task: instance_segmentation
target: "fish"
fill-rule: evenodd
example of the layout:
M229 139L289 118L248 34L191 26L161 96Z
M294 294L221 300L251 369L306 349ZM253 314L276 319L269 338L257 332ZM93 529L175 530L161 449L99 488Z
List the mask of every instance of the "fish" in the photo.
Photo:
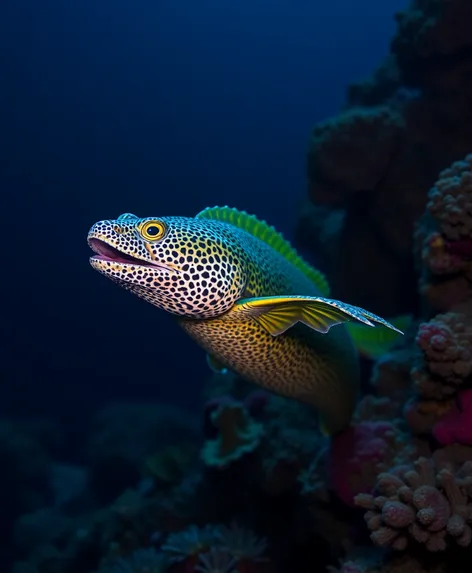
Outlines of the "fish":
M285 238L272 226L247 212L225 206L206 208L194 217L167 216L142 218L130 213L121 214L118 218L96 222L89 231L87 241L94 254L89 258L92 268L154 306L175 316L179 325L207 354L208 362L213 369L222 372L230 371L270 391L311 405L316 411L321 431L327 436L336 436L349 426L359 395L360 377L358 347L367 355L371 347L374 354L389 348L403 332L400 328L406 321L390 322L362 308L330 298L330 287L324 274L305 261ZM374 325L377 336L367 333Z

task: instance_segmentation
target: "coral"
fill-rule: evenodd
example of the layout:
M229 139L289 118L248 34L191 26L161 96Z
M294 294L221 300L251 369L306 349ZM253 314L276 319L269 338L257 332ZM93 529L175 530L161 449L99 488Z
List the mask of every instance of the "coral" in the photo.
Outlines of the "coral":
M87 468L52 465L42 443L23 430L0 427L0 459L5 482L2 511L14 500L16 522L15 537L5 541L19 552L16 572L45 573L95 571L99 573L259 573L263 571L329 571L341 573L448 573L467 569L472 559L472 214L472 39L469 32L472 9L471 0L412 0L411 6L397 15L397 29L389 55L369 79L350 87L344 110L313 128L307 152L308 198L303 207L297 236L307 256L327 272L334 296L390 317L412 311L419 317L395 349L376 360L361 358L362 392L349 430L330 439L321 436L313 409L297 402L254 389L254 385L231 372L213 374L205 385L203 423L171 405L114 404L96 417L88 449Z
M402 343L406 346L384 354L377 359L373 366L372 374L370 382L378 395L387 399L391 403L392 415L397 411L403 401L410 384L410 373L414 360L414 354L411 343L410 336L406 335Z
M215 532L216 538L223 548L239 562L248 560L253 561L258 561L263 560L263 555L267 547L267 539L263 538L259 538L251 531L238 525L234 520L229 526L221 526Z
M143 473L162 484L175 484L180 482L189 470L191 465L195 460L198 453L198 449L196 444L183 442L184 443L165 446L148 456L144 463Z
M468 0L415 0L397 15L397 29L391 45L391 52L368 79L349 87L346 105L338 115L323 121L314 128L307 152L308 194L314 206L310 213L304 208L297 237L307 254L323 264L335 296L363 306L374 300L381 315L394 316L416 303L412 295L416 280L412 253L414 224L424 210L428 190L436 185L437 175L454 162L471 152L472 45L469 29L472 8ZM451 268L460 260L470 276L470 243L468 239L444 249L432 234L438 231L437 225L427 225L425 217L416 236L417 256L425 255L438 270ZM450 309L447 299L464 300L472 295L470 279L448 275L447 286L441 281L437 287L427 276L422 279L422 293L440 312ZM448 186L468 185L470 157L453 169L464 174L439 184L442 193ZM443 203L452 218L455 206L470 208L466 194L454 195L456 189L451 189L450 204ZM320 232L325 238L314 238L313 230ZM376 268L376 280L372 281L371 268ZM428 218L434 223L433 215L428 210Z
M387 470L392 466L412 460L415 456L415 447L409 445L410 438L391 422L381 421L365 421L352 426L345 432L339 436L334 438L329 449L328 460L329 481L336 494L344 503L354 506L354 498L355 494L371 492L378 474Z
M251 418L258 419L264 412L270 401L271 394L263 390L255 390L247 393L244 397L240 393L240 398L235 398L231 393L223 393L215 395L206 401L204 408L204 436L207 438L215 438L218 434L218 429L215 425L212 418L213 413L220 407L229 406L239 403L243 405Z
M369 557L361 557L351 560L345 560L339 568L330 568L330 573L447 573L442 562L427 560L421 560L414 556L405 554L386 554Z
M380 106L375 108L351 108L336 118L327 120L316 126L313 130L308 153L308 173L311 197L320 203L340 204L346 194L375 189L388 167L397 150L404 126L401 116L387 107Z
M436 182L429 190L426 214L418 223L415 234L416 251L421 270L420 283L420 291L434 310L447 310L456 304L471 299L472 292L472 155L467 155L464 160L456 162L440 173Z
M408 425L413 434L420 436L430 435L433 427L441 417L450 411L454 404L454 400L420 400L417 396L407 401L404 407L403 414Z
M451 312L436 317L428 322L420 325L416 339L417 345L423 354L417 364L412 369L411 375L417 391L422 399L441 400L448 399L458 391L470 377L472 373L472 326L469 318L465 313Z
M237 573L237 569L235 567L237 562L235 558L231 556L228 552L223 549L213 547L206 553L204 553L199 556L199 560L194 570L200 573Z
M400 466L378 476L374 495L362 494L356 496L356 504L368 510L365 517L373 542L380 546L389 546L397 550L405 550L411 540L421 544L430 551L441 551L454 543L463 547L469 546L472 540L472 462L465 462L455 473L448 468L439 469L432 460L420 458L411 466Z
M267 415L264 421L265 438L269 454L265 460L269 471L279 460L290 461L297 460L302 465L312 460L313 452L323 445L323 440L320 434L318 421L311 407L293 400L273 395L270 399L265 410Z
M165 543L161 549L168 555L171 562L179 562L196 556L201 553L208 551L215 541L215 527L209 525L200 529L197 525L192 525L181 531L169 535Z
M198 571L204 573L226 573L252 571L251 565L265 560L263 554L267 546L267 542L265 538L260 539L250 530L243 528L233 521L229 526L219 525L207 525L201 528L193 525L182 531L170 534L162 548L171 563L180 563L187 567L189 571Z
M455 162L451 166L440 173L435 185L430 190L428 194L427 210L437 223L441 236L448 242L452 243L451 248L446 250L453 250L454 243L461 240L469 240L467 249L467 243L458 246L457 250L459 255L461 250L464 255L472 255L472 154L466 156L464 160Z
M263 425L254 421L244 405L232 399L221 403L210 413L211 421L218 432L217 437L206 441L201 453L202 458L207 466L221 469L233 462L254 451L260 445L263 434Z
M261 463L261 485L266 493L273 496L277 496L292 491L298 487L299 476L313 461L314 452L324 451L327 442L320 433L318 421L311 407L293 400L273 395L266 406L264 422L264 439Z
M446 415L439 420L433 428L433 435L442 445L446 445L456 443L472 446L472 390L465 390L459 393L457 402Z
M396 18L398 25L396 33L392 41L392 49L403 72L403 76L405 80L416 85L429 86L442 67L444 60L448 61L448 65L455 68L460 62L460 57L455 60L453 56L466 52L472 45L468 25L472 17L472 9L468 0L413 0L410 6L405 10L398 13ZM436 70L436 74L430 73Z

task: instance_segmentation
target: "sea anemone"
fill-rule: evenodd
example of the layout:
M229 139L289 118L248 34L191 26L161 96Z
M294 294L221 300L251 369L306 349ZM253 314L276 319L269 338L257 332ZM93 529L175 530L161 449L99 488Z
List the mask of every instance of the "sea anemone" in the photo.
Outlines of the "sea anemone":
M237 560L231 556L229 552L221 548L212 547L209 551L200 555L198 564L195 567L195 571L199 573L237 573L236 567Z
M240 526L233 521L229 526L221 526L215 531L215 535L221 547L223 548L238 560L248 560L259 561L264 560L263 555L267 547L267 540L264 538L259 538L251 531Z
M169 554L169 558L170 562L176 562L183 561L189 557L197 555L199 553L207 551L214 543L215 539L215 531L213 526L207 526L200 528L195 525L191 525L186 529L169 535L165 543L162 547L163 551Z

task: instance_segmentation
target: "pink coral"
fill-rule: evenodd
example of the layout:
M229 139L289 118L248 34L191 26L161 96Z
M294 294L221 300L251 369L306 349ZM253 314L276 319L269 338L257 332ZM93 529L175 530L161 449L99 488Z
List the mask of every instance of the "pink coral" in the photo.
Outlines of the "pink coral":
M472 540L472 462L467 462L455 473L448 467L441 469L437 467L433 461L425 458L419 458L413 465L395 468L390 472L379 474L374 495L362 494L356 496L356 504L368 510L365 516L366 523L371 531L371 539L378 546L389 546L398 550L405 550L411 539L422 544L430 551L440 551L454 543L464 547L469 546Z
M419 436L424 435L430 435L433 427L439 419L450 411L454 404L453 399L449 400L419 400L417 396L409 399L404 405L403 412L405 419L410 429L414 434Z
M426 213L417 226L415 234L415 248L421 267L420 292L436 310L447 310L456 304L466 301L472 297L472 154L468 154L463 161L457 161L440 173L435 183L429 191Z
M428 197L427 210L438 224L441 235L448 242L453 244L448 249L454 252L454 243L459 242L456 249L457 254L469 256L470 250L464 248L464 242L469 242L472 235L472 153L463 160L453 163L451 167L442 171L436 183L429 192Z
M347 431L333 439L328 457L329 470L331 483L338 497L346 504L354 506L354 496L359 493L372 491L378 473L384 471L393 464L410 460L414 455L414 447L407 445L406 437L390 422L381 421L371 422L365 421L350 427Z
M466 445L472 445L472 390L468 389L459 393L458 398L458 404L454 406L452 410L448 413L436 423L433 429L433 436L443 445L448 445L454 443L458 443Z
M445 314L438 315L429 322L421 324L416 339L417 345L422 352L422 358L419 364L412 368L412 377L418 392L422 398L439 400L447 398L456 393L462 385L472 374L472 326L467 315L456 312L450 312Z

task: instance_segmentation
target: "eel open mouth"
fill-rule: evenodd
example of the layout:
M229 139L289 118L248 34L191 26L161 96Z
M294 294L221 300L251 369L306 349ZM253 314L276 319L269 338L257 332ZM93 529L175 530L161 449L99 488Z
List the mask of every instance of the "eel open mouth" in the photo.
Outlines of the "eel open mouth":
M172 270L163 265L149 261L145 261L122 252L103 241L92 237L89 241L89 245L96 254L92 257L93 259L119 263L131 264L139 266L163 268L167 270Z

